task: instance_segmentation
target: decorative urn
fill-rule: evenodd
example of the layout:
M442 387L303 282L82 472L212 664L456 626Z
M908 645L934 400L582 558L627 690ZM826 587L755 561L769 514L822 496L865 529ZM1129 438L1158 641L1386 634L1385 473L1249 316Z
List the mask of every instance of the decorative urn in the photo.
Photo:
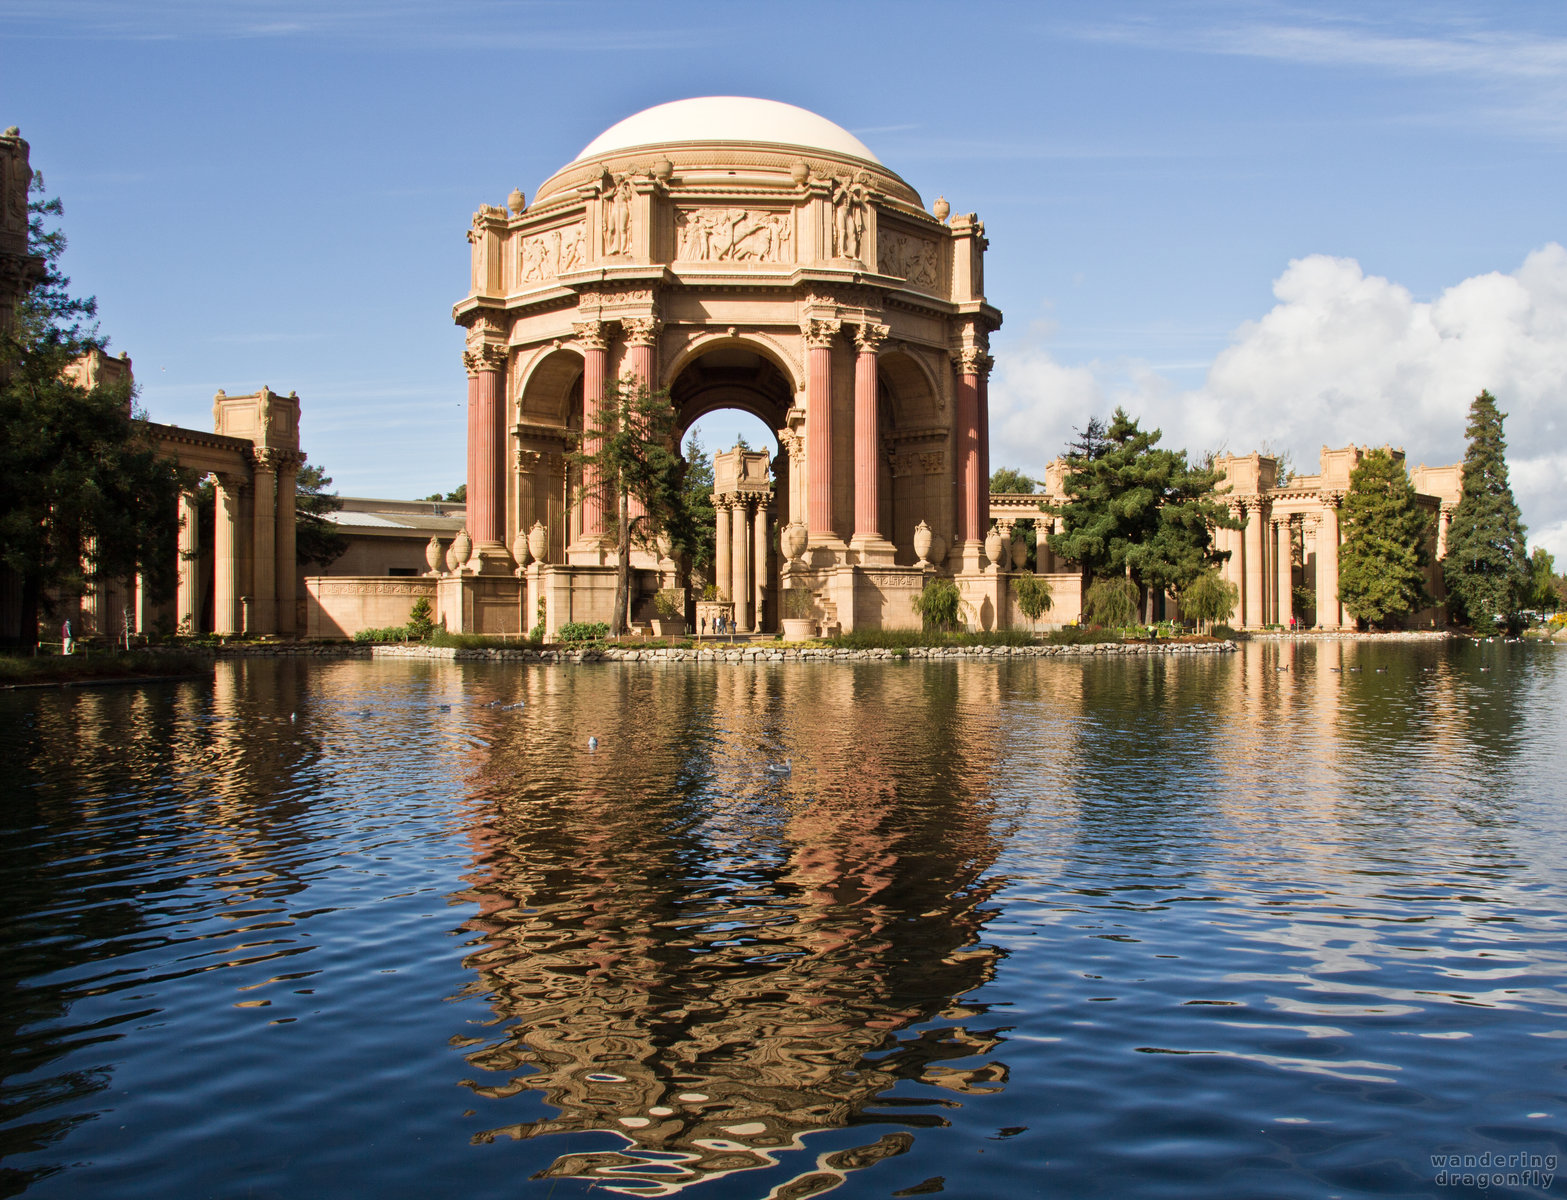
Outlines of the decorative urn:
M438 575L442 574L444 547L439 537L433 535L425 547L425 558L431 575Z
M932 531L930 559L933 565L939 565L944 562L947 550L946 540L939 534Z
M913 547L920 566L928 565L930 553L933 545L933 534L927 523L921 520L915 529L913 536Z
M993 525L984 541L984 548L987 560L1000 569L1004 569L1006 562L1002 559L1003 547L1007 547L1006 552L1010 558L1010 548L999 527Z
M465 527L455 536L448 554L448 564L453 572L459 571L468 561L472 553L473 543L468 532Z
M792 562L797 562L805 550L808 538L808 531L804 522L792 522L784 528L781 538L781 548L786 559Z
M945 200L944 196L938 196L933 206L933 213L938 221L945 222L950 214L950 204Z
M517 563L519 572L526 567L530 556L527 531L519 526L512 543L512 554Z
M671 536L666 531L660 531L655 539L660 561L668 561L672 559L673 543Z
M1023 570L1027 561L1028 551L1026 540L1022 535L1015 532L1011 547L1012 570L1019 571Z
M526 208L525 194L520 188L514 188L507 197L507 206L513 216L521 215Z
M796 160L793 164L791 170L791 178L796 186L802 186L809 180L811 172L809 166L802 160Z
M528 550L532 560L541 564L547 562L548 546L548 530L541 521L536 521L528 532L526 540Z

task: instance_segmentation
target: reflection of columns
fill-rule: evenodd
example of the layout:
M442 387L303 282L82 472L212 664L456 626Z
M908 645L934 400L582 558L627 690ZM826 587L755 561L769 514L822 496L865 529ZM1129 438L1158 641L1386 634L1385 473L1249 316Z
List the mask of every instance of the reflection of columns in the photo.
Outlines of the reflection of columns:
M807 348L806 430L807 472L807 525L810 539L813 543L836 540L833 518L833 491L834 483L832 437L832 339L841 326L838 320L809 319L802 328Z
M754 597L754 626L757 631L762 631L765 609L765 596L770 576L768 568L769 530L767 496L758 494L753 515L753 549L751 557L752 590Z
M1322 497L1323 506L1317 540L1317 624L1324 628L1339 628L1342 624L1341 610L1338 598L1339 582L1339 565L1338 561L1339 533L1338 507L1343 493L1323 492Z
M711 499L715 508L716 523L715 536L715 558L714 583L719 592L732 599L729 590L732 585L731 552L731 524L728 497L713 495Z
M195 633L198 617L197 604L198 568L197 555L199 543L197 498L194 492L181 492L179 500L180 527L178 537L177 581L176 596L176 630L181 633Z
M879 478L878 374L877 353L889 331L886 325L861 324L854 335L857 352L855 362L854 420L855 476L854 541L880 540L881 532L878 526L880 513Z
M481 344L463 356L470 369L470 409L469 430L471 442L467 494L467 527L475 546L504 548L505 442L504 418L505 414L503 370L506 359L506 348L491 344Z
M1246 525L1244 531L1244 624L1248 627L1259 627L1265 623L1264 600L1265 578L1265 551L1263 503L1259 497L1246 502Z
M1287 626L1293 614L1293 582L1291 536L1291 525L1288 517L1277 517L1274 522L1277 528L1276 555L1277 580L1276 589L1276 622Z
M278 451L258 446L253 452L253 530L252 625L244 632L267 635L277 632L275 580L276 550L275 541L276 495Z
M602 440L591 433L602 426L608 343L603 321L576 322L573 327L584 358L583 395L583 454L597 454ZM606 500L597 468L586 464L583 468L582 535L584 540L600 539L604 533Z
M213 596L214 632L221 635L231 635L240 632L239 593L239 566L236 535L238 522L239 490L243 481L237 477L218 475L215 479L214 565L214 589Z
M279 634L292 635L296 632L296 593L297 581L296 546L296 503L297 477L300 461L298 457L287 454L280 463L277 480L277 492L275 589L277 600L276 627Z
M749 507L744 498L736 497L732 502L731 529L732 540L731 561L731 596L734 606L735 625L739 631L751 628L751 601L749 573L750 542L748 525Z

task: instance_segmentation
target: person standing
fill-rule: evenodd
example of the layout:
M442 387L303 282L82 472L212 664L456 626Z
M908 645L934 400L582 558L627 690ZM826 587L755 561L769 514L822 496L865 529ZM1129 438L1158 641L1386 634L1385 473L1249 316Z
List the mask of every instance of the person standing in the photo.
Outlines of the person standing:
M61 628L62 644L62 655L70 655L74 653L74 641L70 622L67 618L63 623Z

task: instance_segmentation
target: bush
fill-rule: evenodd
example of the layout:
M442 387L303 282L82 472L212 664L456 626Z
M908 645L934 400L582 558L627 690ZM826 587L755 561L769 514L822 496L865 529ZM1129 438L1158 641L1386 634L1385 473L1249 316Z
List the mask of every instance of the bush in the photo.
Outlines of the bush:
M1234 612L1239 600L1239 589L1232 583L1222 578L1216 570L1208 568L1180 593L1179 601L1182 615L1197 620L1200 629L1209 622L1226 622Z
M1013 580L1011 585L1020 611L1030 622L1037 622L1040 617L1052 607L1052 590L1048 581L1036 575L1024 574Z
M1045 644L1058 645L1078 645L1095 644L1120 641L1119 633L1104 629L1092 629L1079 625L1066 627L1049 633L1045 636Z
M912 598L912 606L921 617L926 630L949 631L955 630L959 625L962 606L961 593L952 580L939 576L932 576L919 594Z
M815 616L815 606L813 596L807 588L797 587L784 590L782 604L784 617L788 619L809 619Z
M484 649L489 648L516 647L525 640L537 645L538 639L530 638L522 639L514 635L496 635L450 632L444 629L437 629L428 641L433 646L461 649Z
M667 621L674 621L683 618L683 596L680 589L666 588L658 591L654 597L654 609L660 620Z
M360 644L373 643L390 643L408 640L410 634L407 626L362 629L353 634L353 641Z
M609 634L609 625L604 622L569 622L561 626L558 636L561 643L571 643L597 641L607 638Z
M432 635L434 628L431 605L427 597L420 597L412 605L407 626L408 635L413 639L426 640Z
M884 649L900 651L916 648L1029 645L1035 644L1035 639L1027 631L1017 630L947 632L928 630L856 630L839 635L827 641L832 647L846 649Z

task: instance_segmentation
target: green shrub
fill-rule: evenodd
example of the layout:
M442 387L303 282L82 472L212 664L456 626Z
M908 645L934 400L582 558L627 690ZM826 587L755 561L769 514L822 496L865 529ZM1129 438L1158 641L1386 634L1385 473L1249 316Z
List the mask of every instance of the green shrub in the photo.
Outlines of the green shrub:
M434 630L434 625L430 600L425 597L419 597L412 606L406 628L411 639L426 640L431 636Z
M1052 607L1053 594L1050 583L1041 577L1031 574L1023 574L1012 581L1011 586L1020 611L1030 622L1037 622L1040 617Z
M946 631L955 630L959 625L962 606L961 593L952 580L939 576L932 576L926 582L921 592L912 598L912 607L921 616L924 627L929 630Z
M407 625L393 627L361 629L353 635L354 642L362 644L371 643L388 643L405 641L410 637Z
M559 640L563 643L572 643L598 641L607 638L609 634L609 625L604 622L568 622L560 627L558 634Z
M665 588L658 591L654 597L654 608L659 618L664 621L673 621L683 618L683 592L679 589Z
M796 587L783 590L783 617L790 619L809 619L815 616L814 598L809 590L803 587Z
M832 647L846 649L885 649L904 652L913 648L1031 645L1036 644L1034 636L1023 630L966 631L895 630L857 630L841 634L827 641Z
M1044 639L1047 644L1056 645L1082 645L1121 641L1119 634L1111 630L1085 627L1080 625L1074 625L1046 634Z

